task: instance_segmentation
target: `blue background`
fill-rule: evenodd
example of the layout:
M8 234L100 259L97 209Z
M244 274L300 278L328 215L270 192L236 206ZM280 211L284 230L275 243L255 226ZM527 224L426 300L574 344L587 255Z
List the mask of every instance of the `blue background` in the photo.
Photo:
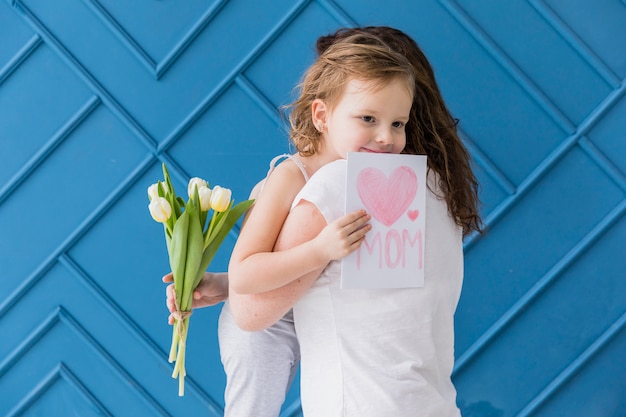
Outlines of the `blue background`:
M160 163L166 161L181 192L190 176L200 176L233 189L235 200L245 199L252 186L265 175L270 158L289 149L284 126L276 109L291 100L293 87L314 56L314 39L343 26L386 24L404 30L418 41L432 62L447 103L460 122L460 132L472 155L481 186L482 212L490 232L466 241L466 280L457 314L455 383L463 416L626 416L626 116L626 2L622 0L393 0L381 1L194 0L2 0L0 12L0 416L155 416L222 415L224 379L215 333L220 307L195 312L190 332L186 397L179 398L166 355L171 336L160 278L168 269L162 228L148 216L146 187L161 177ZM298 388L295 383L282 415L299 416ZM211 269L224 270L235 234L222 247Z

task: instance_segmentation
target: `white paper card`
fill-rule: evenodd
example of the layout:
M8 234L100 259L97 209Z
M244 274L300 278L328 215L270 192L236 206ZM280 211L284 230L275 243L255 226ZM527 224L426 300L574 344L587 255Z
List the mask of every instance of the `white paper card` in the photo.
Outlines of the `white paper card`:
M347 159L346 213L363 208L373 217L370 222L372 226L360 248L342 260L341 289L360 288L407 288L424 286L424 248L427 157L422 155L355 153L349 153Z

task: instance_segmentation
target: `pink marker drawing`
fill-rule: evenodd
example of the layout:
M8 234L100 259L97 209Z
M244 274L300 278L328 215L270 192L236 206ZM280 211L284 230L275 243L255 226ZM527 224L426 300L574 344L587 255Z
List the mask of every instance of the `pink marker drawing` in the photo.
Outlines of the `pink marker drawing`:
M426 196L427 160L424 155L386 154L357 153L348 153L347 163L345 213L364 208L372 217L370 221L371 228L356 251L342 259L341 289L410 288L424 287L425 245Z
M406 211L414 199L417 191L417 176L413 170L407 166L400 166L394 170L388 179L378 168L366 168L359 172L357 179L357 187L358 195L368 211L373 217L385 225L389 226L396 222ZM417 216L417 210L409 212L409 216L413 221Z

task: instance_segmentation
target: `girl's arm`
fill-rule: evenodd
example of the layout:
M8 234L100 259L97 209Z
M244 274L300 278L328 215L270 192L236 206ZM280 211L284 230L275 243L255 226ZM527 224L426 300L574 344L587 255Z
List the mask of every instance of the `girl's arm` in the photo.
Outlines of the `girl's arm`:
M304 179L295 164L280 164L265 183L262 194L257 200L242 229L232 254L229 266L229 291L238 294L255 294L277 289L309 273L318 272L332 260L341 258L355 250L369 228L360 229L370 218L362 210L345 216L324 228L317 230L313 236L300 240L301 244L291 246L287 249L276 252L275 244L289 212L292 201L304 184ZM304 229L294 233L304 234ZM306 227L307 220L302 225Z
M325 267L324 266L312 271L277 289L259 294L240 294L230 289L229 302L234 319L237 325L244 330L251 331L258 331L270 327L284 316L311 286ZM292 210L286 220L276 243L276 250L285 251L294 246L300 245L316 237L320 232L334 223L327 225L326 221L315 205L307 201L303 200Z

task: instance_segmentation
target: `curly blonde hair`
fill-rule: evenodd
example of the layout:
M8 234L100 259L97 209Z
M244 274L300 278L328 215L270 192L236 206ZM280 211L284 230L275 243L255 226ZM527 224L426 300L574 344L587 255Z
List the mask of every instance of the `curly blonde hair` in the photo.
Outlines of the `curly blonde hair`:
M482 233L484 227L479 213L478 182L471 168L470 155L458 135L457 130L458 120L452 116L445 103L436 81L433 69L422 50L412 38L400 30L385 26L367 26L369 27L343 28L331 34L320 37L317 41L317 52L322 55L335 44L345 39L352 39L355 35L364 34L377 37L392 49L406 57L412 65L415 77L415 89L409 123L406 127L407 142L403 153L412 154L425 154L428 158L429 169L433 170L439 175L439 185L448 206L449 213L462 228L465 236L474 231Z
M285 109L291 109L289 116L290 127L290 139L299 153L304 156L310 156L318 152L321 135L313 123L312 114L312 103L317 99L322 99L331 111L338 102L350 80L370 81L373 89L381 88L398 79L406 83L407 90L413 95L415 88L414 71L408 59L403 55L394 51L378 37L367 33L358 33L351 36L347 36L329 46L307 70L302 81L298 86L299 98Z

